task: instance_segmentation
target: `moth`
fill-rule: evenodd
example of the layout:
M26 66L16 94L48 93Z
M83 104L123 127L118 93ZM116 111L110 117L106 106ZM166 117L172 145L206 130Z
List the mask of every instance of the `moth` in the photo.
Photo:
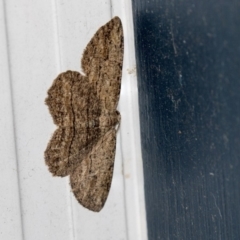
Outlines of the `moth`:
M47 146L44 154L46 163L50 172L55 176L65 177L64 176L70 175L70 183L73 193L80 204L90 210L97 212L101 210L105 203L110 189L113 173L116 144L116 128L120 121L120 114L116 109L118 104L120 91L123 59L123 31L121 21L119 17L115 17L97 31L84 50L81 62L84 75L74 71L63 72L56 78L48 91L48 95L45 101L53 118L54 123L58 126Z

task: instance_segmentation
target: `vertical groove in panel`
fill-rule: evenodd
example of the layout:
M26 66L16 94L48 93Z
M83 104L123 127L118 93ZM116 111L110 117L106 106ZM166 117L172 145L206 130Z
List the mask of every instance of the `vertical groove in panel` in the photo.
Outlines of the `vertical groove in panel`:
M56 67L58 72L62 71L61 70L61 64L62 66L61 57L61 52L59 38L59 31L58 20L57 9L57 5L56 0L52 0L53 19L53 23L55 31L54 37L55 36L54 42L56 43L55 46L56 61L57 67Z
M111 20L113 17L113 7L112 0L109 0L110 10Z
M52 0L53 18L53 23L55 31L55 35L54 33L55 39L55 52L56 56L57 70L59 74L61 71L61 64L62 66L61 57L61 50L59 38L59 34L58 17L57 4L56 0ZM68 221L70 233L69 235L70 239L74 240L75 238L74 222L73 217L73 210L71 198L71 193L69 185L67 181L66 182L67 186L66 187L67 194L68 212L69 217L67 221Z
M21 189L19 171L18 156L17 145L16 136L15 125L16 127L15 120L14 106L13 89L12 84L11 67L10 60L11 62L10 55L9 43L8 30L8 25L6 7L5 1L3 0L3 18L5 29L4 28L6 43L6 51L7 55L6 58L7 68L9 79L10 98L10 102L9 104L11 108L10 113L11 111L11 118L12 122L11 123L13 131L12 130L13 135L13 139L14 143L13 142L14 148L15 161L17 180L18 198L20 214L21 235L21 238L24 240L24 228L23 215L22 208L21 193ZM15 229L12 230L15 231Z
M123 193L124 195L124 208L125 222L126 232L127 240L130 240L131 239L130 236L129 222L128 222L129 220L127 216L128 216L127 207L127 197L126 184L127 184L125 180L123 178L123 183L124 189ZM121 152L122 168L123 173L124 171L124 158L123 153L124 155L123 144L123 137L120 131L120 148Z

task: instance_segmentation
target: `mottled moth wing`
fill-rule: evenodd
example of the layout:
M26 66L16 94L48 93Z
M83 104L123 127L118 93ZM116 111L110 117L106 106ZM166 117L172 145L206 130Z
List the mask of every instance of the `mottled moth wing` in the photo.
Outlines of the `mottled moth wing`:
M94 119L98 119L100 115L100 108L99 101L96 97L96 91L87 81L87 79L78 72L69 71L59 75L54 81L48 92L48 96L45 101L49 108L50 112L53 117L54 121L59 127L54 133L49 143L45 152L45 161L49 167L49 171L58 176L65 176L69 174L83 158L87 156L93 145L101 135L101 129L92 127Z
M88 157L84 159L70 176L70 181L73 192L77 200L85 207L91 210L96 212L100 211L103 207L107 198L111 184L113 172L115 154L116 142L116 129L111 129L101 138L93 148L91 152Z
M116 109L118 103L120 91L123 56L123 31L121 21L117 16L98 30L87 46L83 54L82 63L82 67L85 73L85 76L73 71L68 71L59 75L54 81L48 92L48 96L45 101L48 106L54 122L58 127L54 133L45 151L45 161L53 175L62 176L70 175L70 181L74 194L79 202L84 206L93 211L100 211L105 203L111 184L114 162L116 142L116 132L115 128L120 120L120 114Z
M114 17L113 19L103 26L96 32L94 36L88 44L84 52L82 60L82 66L83 70L88 77L90 82L96 86L97 91L97 95L101 102L100 101L102 112L107 113L116 110L119 98L120 91L122 70L123 56L123 31L121 21L119 17Z

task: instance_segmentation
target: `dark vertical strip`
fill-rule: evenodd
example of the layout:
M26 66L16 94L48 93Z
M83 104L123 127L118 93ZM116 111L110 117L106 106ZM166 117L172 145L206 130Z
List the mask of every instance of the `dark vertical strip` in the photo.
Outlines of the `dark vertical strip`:
M240 106L240 4L238 0L213 1L205 0L200 1L194 0L132 0L135 31L135 39L140 109L141 137L145 185L145 193L149 240L164 239L176 240L183 239L240 239Z

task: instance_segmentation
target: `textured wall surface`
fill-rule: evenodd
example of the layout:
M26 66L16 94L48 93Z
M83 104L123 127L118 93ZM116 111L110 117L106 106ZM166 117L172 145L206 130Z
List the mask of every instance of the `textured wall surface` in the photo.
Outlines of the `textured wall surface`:
M182 240L199 239L240 239L240 132L240 13L240 4L238 0L222 1L204 1L133 0L133 10L135 30L135 38L140 110L141 135L145 185L146 207L149 239L154 240L159 239Z

